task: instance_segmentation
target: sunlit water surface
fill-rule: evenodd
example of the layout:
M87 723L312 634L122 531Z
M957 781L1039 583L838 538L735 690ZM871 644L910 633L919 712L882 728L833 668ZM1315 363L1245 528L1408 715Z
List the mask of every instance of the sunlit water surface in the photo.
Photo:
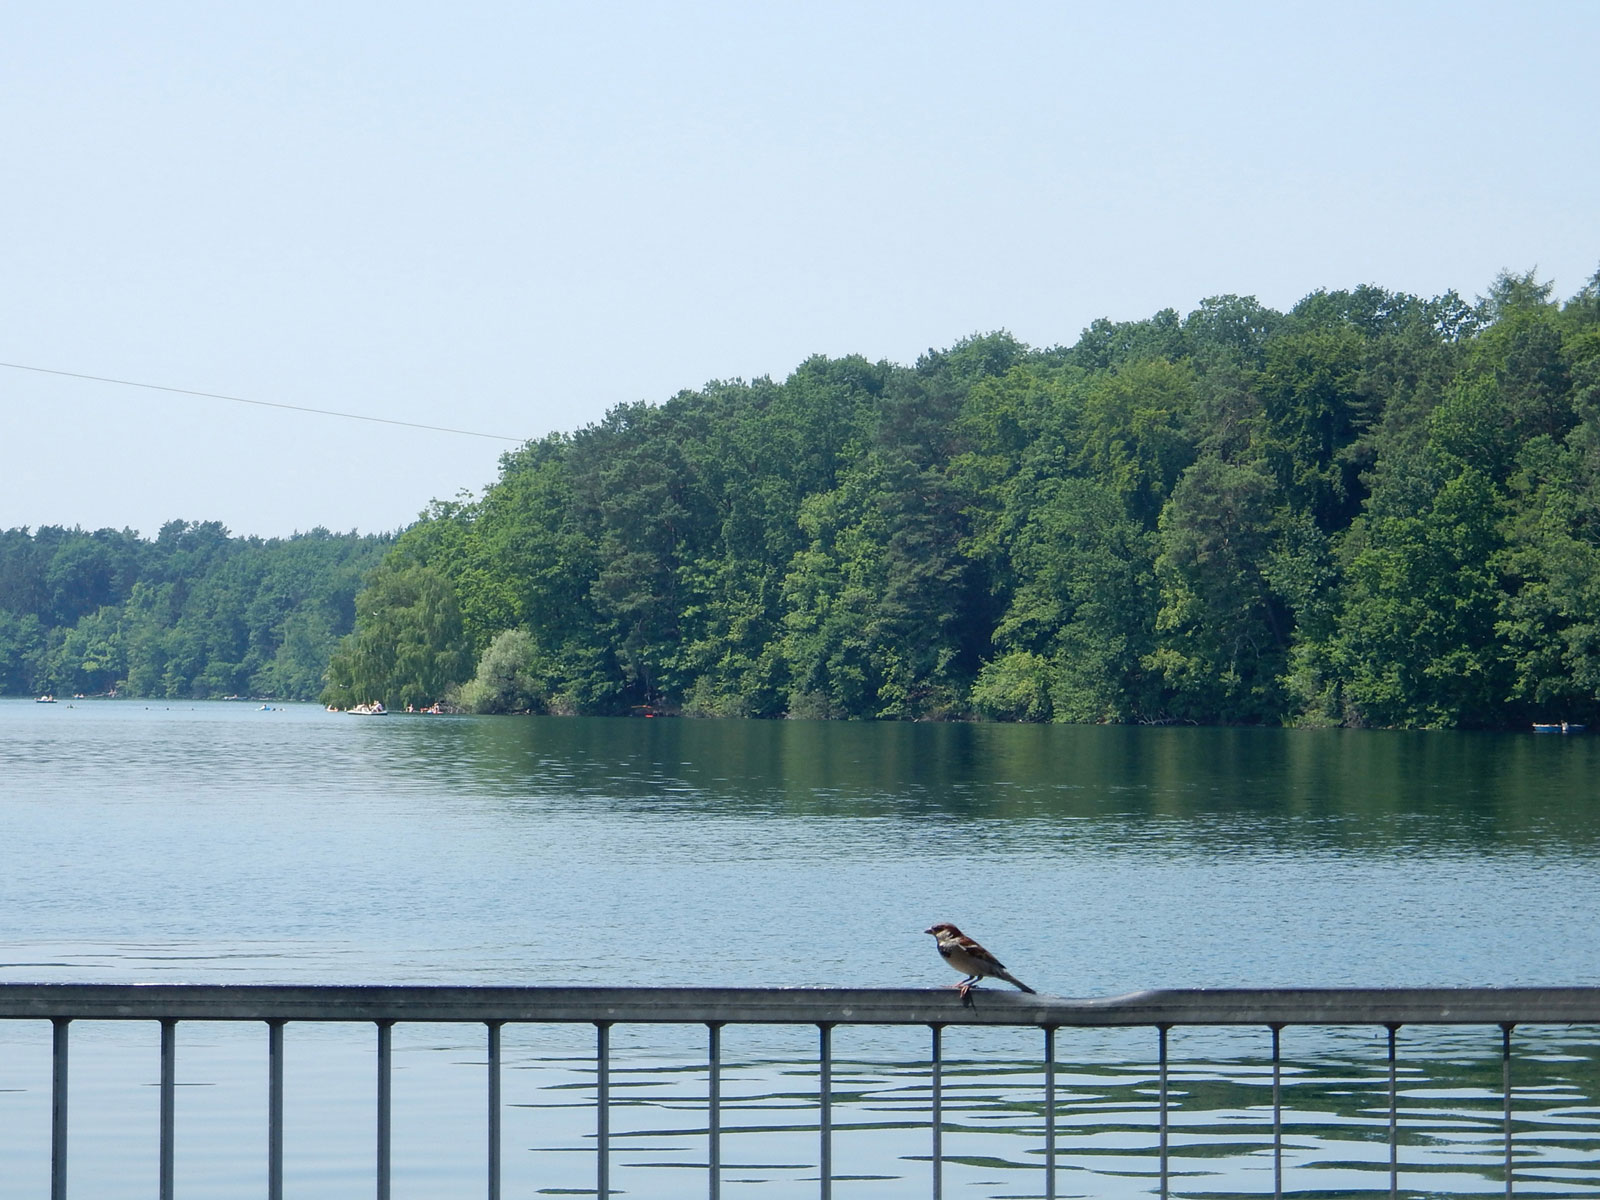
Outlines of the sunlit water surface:
M1083 997L1161 986L1600 984L1600 940L1594 936L1600 837L1594 782L1600 743L1588 737L1294 731L340 716L307 706L0 701L0 980L942 986L954 980L920 930L949 919L977 935L1038 990ZM1300 1194L1387 1193L1387 1046L1383 1031L1285 1030L1284 1190ZM1499 1030L1402 1031L1400 1084L1404 1194L1503 1193ZM1269 1033L1173 1031L1173 1194L1273 1194ZM1057 1045L1061 1196L1149 1195L1156 1183L1154 1036L1148 1031L1061 1031ZM1037 1032L946 1031L945 1196L1042 1195L1042 1066ZM816 1031L732 1028L724 1032L724 1197L810 1196L818 1191ZM835 1196L927 1196L930 1146L926 1030L835 1030ZM614 1029L614 1187L632 1196L705 1196L705 1030ZM400 1025L395 1032L395 1196L482 1195L485 1129L482 1030ZM178 1194L256 1198L265 1180L265 1033L258 1027L188 1023L179 1027ZM593 1192L593 1029L512 1026L505 1031L505 1195ZM286 1194L310 1199L371 1193L374 1036L369 1026L288 1028ZM79 1021L72 1026L72 1194L113 1199L154 1193L157 1029ZM1600 1190L1600 1081L1591 1029L1518 1032L1518 1195L1581 1195ZM47 1192L50 1028L42 1022L0 1022L0 1197Z

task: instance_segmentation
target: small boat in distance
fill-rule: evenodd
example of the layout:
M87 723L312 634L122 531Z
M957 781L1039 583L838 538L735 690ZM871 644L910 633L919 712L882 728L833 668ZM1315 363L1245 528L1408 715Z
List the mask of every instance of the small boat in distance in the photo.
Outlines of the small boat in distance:
M370 703L353 706L346 711L352 715L365 716L388 715L388 711L379 700Z
M1586 728L1585 724L1564 722L1554 723L1536 723L1532 726L1535 733L1557 733L1566 734L1583 732Z
M46 694L36 698L36 703L45 704L55 704L57 702L53 694Z

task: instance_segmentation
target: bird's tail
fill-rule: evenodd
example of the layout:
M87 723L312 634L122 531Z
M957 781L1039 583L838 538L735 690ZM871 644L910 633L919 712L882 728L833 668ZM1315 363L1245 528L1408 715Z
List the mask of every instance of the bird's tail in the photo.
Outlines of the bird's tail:
M1032 994L1037 994L1035 990L1022 982L1008 972L1003 970L999 973L1001 978L1019 988L1022 992Z

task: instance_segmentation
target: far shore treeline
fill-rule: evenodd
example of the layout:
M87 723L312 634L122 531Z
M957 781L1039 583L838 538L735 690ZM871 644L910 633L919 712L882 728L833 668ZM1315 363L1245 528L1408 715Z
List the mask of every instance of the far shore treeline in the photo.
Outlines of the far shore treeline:
M328 660L338 640L354 627L355 597L365 576L382 561L394 538L331 533L321 529L283 539L238 538L216 522L169 521L151 541L130 530L16 529L0 532L0 694L117 695L175 699L252 696L314 700L325 685Z
M1371 287L1311 294L1285 314L1232 295L1131 323L1095 322L1073 346L1034 350L1004 333L974 337L905 365L815 356L784 380L716 382L658 404L622 404L595 425L531 443L503 457L500 477L480 498L436 503L393 541L317 534L274 542L241 541L210 525L165 529L120 590L71 586L74 562L112 551L126 535L53 530L0 534L0 688L203 696L245 691L398 707L438 702L468 710L770 717L1230 723L1489 728L1600 719L1600 273L1565 303L1531 273L1502 275L1475 304L1451 293L1428 300ZM179 546L204 540L215 565L180 559Z

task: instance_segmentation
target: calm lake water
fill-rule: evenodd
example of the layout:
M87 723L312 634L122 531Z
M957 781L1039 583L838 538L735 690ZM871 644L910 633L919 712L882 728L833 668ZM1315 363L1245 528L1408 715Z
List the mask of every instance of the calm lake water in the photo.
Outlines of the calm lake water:
M1586 736L391 716L366 720L301 706L0 701L0 980L942 986L955 980L921 930L947 919L975 934L1039 991L1086 997L1160 986L1599 984L1600 740ZM839 1196L926 1196L926 1031L841 1030L834 1037L846 1110L835 1156ZM815 1194L814 1031L729 1030L727 1197ZM947 1196L1039 1195L1036 1033L948 1033L946 1058L972 1069L951 1079ZM179 1194L259 1197L264 1176L264 1034L257 1028L180 1026ZM482 1048L474 1032L401 1027L396 1032L396 1196L482 1194ZM1065 1195L1139 1195L1152 1189L1149 1034L1061 1034ZM1456 1031L1415 1048L1408 1083L1407 1181L1432 1195L1498 1192L1498 1031ZM146 1196L154 1192L156 1031L152 1028L75 1023L72 1185L77 1196ZM592 1031L507 1030L506 1195L592 1190ZM1188 1106L1180 1115L1181 1194L1272 1193L1263 1034L1173 1034ZM634 1196L702 1196L703 1032L616 1030L613 1048L624 1095L614 1185ZM1387 1189L1387 1150L1366 1098L1385 1069L1381 1034L1287 1031L1288 1088L1322 1115L1293 1132L1287 1187L1333 1194ZM289 1029L288 1192L309 1198L370 1192L371 1030ZM1543 1033L1530 1082L1550 1135L1531 1195L1600 1191L1595 1069L1587 1030ZM0 1026L0 1197L41 1195L48 1168L48 1025Z

